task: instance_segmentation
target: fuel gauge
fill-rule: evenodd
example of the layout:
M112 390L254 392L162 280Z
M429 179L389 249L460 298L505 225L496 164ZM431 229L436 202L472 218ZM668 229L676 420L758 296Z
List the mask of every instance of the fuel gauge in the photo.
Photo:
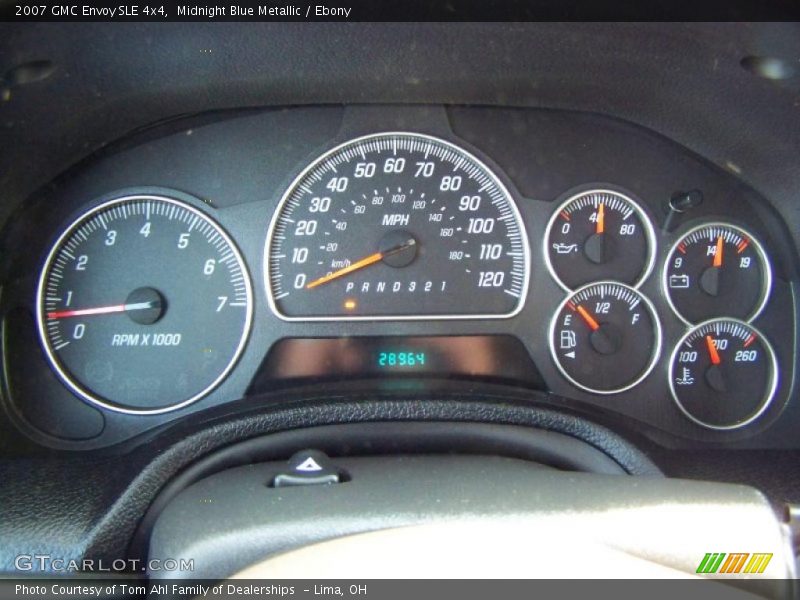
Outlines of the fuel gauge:
M615 282L606 281L587 285L567 297L559 308L551 323L550 336L550 349L556 364L566 378L579 388L598 394L611 394L624 391L636 385L650 373L659 355L661 340L660 325L650 302L644 295L629 286Z
M679 408L689 419L706 428L721 430L740 428L754 421L767 409L775 394L778 379L776 358L770 344L760 332L745 322L734 319L713 319L693 328L677 344L670 362L670 389Z

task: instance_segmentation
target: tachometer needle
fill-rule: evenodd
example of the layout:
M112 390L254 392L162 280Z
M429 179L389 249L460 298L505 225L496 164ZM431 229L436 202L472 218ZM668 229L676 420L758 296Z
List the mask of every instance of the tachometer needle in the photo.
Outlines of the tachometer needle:
M336 279L379 262L385 258L416 244L416 240L410 237L407 241L383 252L377 252L361 259L345 267L314 280L306 285L306 289L312 289Z
M710 335L706 335L706 342L711 361L713 365L718 365L722 362L716 346L713 339Z
M718 236L716 243L716 247L713 262L713 267L721 267L723 263L723 252L724 242L722 236Z
M109 314L133 311L151 309L157 307L157 302L142 302L138 303L133 303L91 308L72 310L55 311L47 313L47 319L58 319L72 317Z
M600 234L604 233L604 203L600 203L598 207L596 223L596 233Z

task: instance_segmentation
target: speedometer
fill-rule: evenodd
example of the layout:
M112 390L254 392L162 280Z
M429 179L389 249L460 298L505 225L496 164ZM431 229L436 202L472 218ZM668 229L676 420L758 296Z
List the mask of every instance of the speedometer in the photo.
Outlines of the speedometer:
M408 319L437 318L500 318L513 316L521 309L529 280L529 250L524 227L514 201L498 177L474 155L444 140L416 133L382 133L351 140L331 150L310 164L287 189L272 220L265 250L265 276L270 305L278 317L289 320Z

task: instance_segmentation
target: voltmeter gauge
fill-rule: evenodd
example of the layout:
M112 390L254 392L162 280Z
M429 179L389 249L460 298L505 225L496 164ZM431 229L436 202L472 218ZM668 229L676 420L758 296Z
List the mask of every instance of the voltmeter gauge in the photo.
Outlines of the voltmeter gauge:
M567 297L559 308L551 323L550 334L550 349L557 367L568 380L581 389L598 394L611 394L621 392L634 387L650 373L660 353L661 339L660 325L652 305L644 295L629 286L615 282L606 281L587 285Z
M724 318L707 321L690 330L678 343L672 355L670 366L670 389L679 408L689 419L706 428L724 430L740 428L753 422L767 410L776 392L778 380L777 362L771 346L765 337L750 325L740 320Z
M615 191L605 190L591 190L571 197L556 210L549 223L545 237L544 255L552 276L564 289L573 290L589 282L603 280L614 280L636 287L649 275L653 268L655 239L651 223L639 205L627 196Z
M709 223L690 230L678 240L669 253L663 274L663 285L667 299L677 315L689 325L713 318L725 316L750 321L760 313L767 301L771 286L771 267L760 243L749 233L740 227L723 223Z

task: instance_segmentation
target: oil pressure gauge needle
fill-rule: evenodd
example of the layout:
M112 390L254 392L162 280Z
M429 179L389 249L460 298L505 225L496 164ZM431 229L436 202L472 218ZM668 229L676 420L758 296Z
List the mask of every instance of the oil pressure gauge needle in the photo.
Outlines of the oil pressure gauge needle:
M415 246L417 242L413 237L409 236L401 242L385 250L374 253L333 272L312 281L306 285L306 289L312 289L329 282L382 261L387 258Z

